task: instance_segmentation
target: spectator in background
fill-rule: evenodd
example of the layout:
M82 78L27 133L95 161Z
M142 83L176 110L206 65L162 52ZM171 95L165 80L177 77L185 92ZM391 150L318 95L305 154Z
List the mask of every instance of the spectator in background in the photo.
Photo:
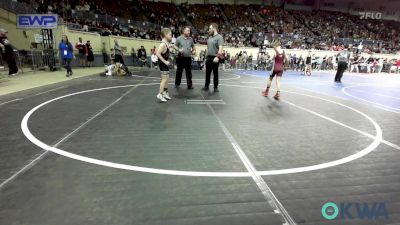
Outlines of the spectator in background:
M90 43L90 40L87 40L86 47L87 51L86 53L88 65L88 67L91 67L92 65L93 60L94 62L94 56L92 47Z
M159 67L158 66L158 58L156 54L156 52L152 52L151 58L152 66L155 68Z
M79 41L76 43L75 48L78 49L79 58L81 67L85 67L85 57L87 52L86 45L86 44L82 42L82 38L80 37L79 36Z
M351 63L350 72L353 72L354 68L358 74L359 71L359 66L358 68L359 64L358 66L360 59L360 57L356 55L352 58Z
M141 66L143 67L146 63L147 58L147 54L145 49L144 46L140 46L142 47L138 50L138 57L141 62Z
M367 68L367 73L369 73L373 72L374 68L374 62L375 60L372 56L372 55L366 60Z
M102 48L103 62L105 66L108 62L108 57L106 47L106 45L104 41L102 44Z
M305 77L306 75L311 76L312 66L311 67L312 60L311 51L309 51L305 61L305 66L304 73Z
M396 64L396 73L399 73L400 71L400 57L396 62L395 66Z
M102 31L101 36L109 36L113 33L107 28L106 28Z
M67 71L66 77L72 76L73 74L71 67L71 63L73 56L73 47L71 43L69 41L66 35L63 35L62 37L62 41L60 42L59 47L60 56L63 61L63 65L64 64Z
M47 4L44 3L44 0L41 0L39 3L38 7L37 8L37 12L42 14L46 14L48 9L48 8Z
M123 58L123 51L121 47L119 46L118 41L117 39L114 39L114 57L115 57L114 59L115 63L119 63L118 62L124 65L125 65Z
M383 60L384 59L380 58L376 60L376 67L374 72L377 73L381 73L381 72L383 68Z
M88 25L86 24L85 23L82 27L82 31L87 32L89 31Z
M132 61L133 60L132 62L135 67L137 61L137 57L135 49L132 47L131 50Z
M357 48L356 55L360 55L362 53L363 47L362 42L360 42Z
M176 40L175 35L173 35L171 43L174 44L175 44Z
M115 53L114 48L111 48L110 51L110 60L115 62L114 59L115 61Z
M221 33L227 34L223 37L228 46L240 46L261 45L265 39L267 45L276 38L285 36L282 43L289 48L311 48L341 51L341 41L335 39L345 38L358 41L354 47L358 54L362 51L368 52L393 53L398 51L399 35L399 26L395 23L367 20L360 20L355 16L344 13L320 11L316 12L292 11L288 12L283 9L272 6L267 10L255 5L248 7L237 5L231 6L223 5L219 6L213 5L192 5L182 4L180 7L199 33L192 37L198 43L206 44L206 32L203 28L211 21L221 20L221 7L225 12L226 16L231 25L221 23ZM59 14L62 19L73 24L79 25L80 30L87 25L103 29L102 36L111 34L150 39L156 39L155 34L151 31L153 26L148 26L148 22L142 22L139 27L132 27L127 33L119 22L115 22L112 27L104 23L100 25L100 20L89 18L84 22L82 11L86 15L87 10L98 15L125 16L130 12L131 20L141 21L138 11L143 12L143 16L148 18L151 23L171 28L176 38L179 26L188 24L185 18L179 17L178 8L175 4L150 1L140 1L140 4L129 4L130 0L117 1L115 7L109 7L115 2L99 1L90 2L74 0L51 2L47 0L35 0L40 3L38 9L40 13L47 13L51 12ZM253 10L260 11L260 15L267 22L263 25L256 17ZM379 33L373 32L380 29ZM22 2L32 2L26 0ZM362 40L372 40L367 42Z
M0 29L0 48L2 57L4 58L8 65L9 69L9 76L13 76L17 74L18 70L17 63L16 65L16 60L14 54L14 49L10 42L9 41L6 35L6 33L8 33L5 29L1 28Z

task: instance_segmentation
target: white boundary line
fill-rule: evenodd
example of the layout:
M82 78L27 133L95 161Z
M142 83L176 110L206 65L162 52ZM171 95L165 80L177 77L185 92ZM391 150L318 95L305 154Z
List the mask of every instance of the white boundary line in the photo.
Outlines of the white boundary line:
M18 176L24 172L28 170L32 167L38 162L42 159L44 158L44 157L48 152L46 149L44 152L39 155L39 156L35 158L18 171L13 174L12 176L7 179L4 180L0 185L0 190L6 185Z
M344 98L336 96L331 96L325 93L320 92L304 88L296 87L295 88L304 90L328 96L345 100L349 100ZM400 150L400 146L397 145L386 140L382 139L382 143L387 145L395 149ZM374 137L374 136L365 132L358 130L353 130L373 139ZM322 116L321 114L317 115L318 113L315 112L302 107L302 109L314 114L318 116L320 115ZM289 103L299 108L301 106L296 105L285 100L283 100L287 103ZM388 110L377 106L374 106L379 108L385 110ZM350 129L353 129L349 127L347 127ZM284 91L287 92L291 92L289 91Z
M199 105L209 104L220 105L224 105L227 103L223 102L186 102L186 104Z
M192 99L194 100L189 99L185 101L190 102L224 102L224 100L220 99L213 100L211 99L200 100Z
M355 85L351 86L343 87L341 90L344 94L353 98L366 102L370 103L376 106L379 106L385 108L385 110L395 113L400 114L400 109L398 108L391 107L383 104L378 103L361 98L350 94L345 90L347 89L356 87L360 87L367 86L369 85Z
M69 87L66 85L64 86L63 86L56 88L46 91L33 95L33 96L37 96L50 92L64 88ZM23 100L25 98L19 98L9 101L1 103L0 102L0 106L10 103Z
M325 95L326 96L337 98L345 100L350 100L339 96L337 96L329 95L329 94L318 91L313 90L311 89L300 87L295 86L295 88L312 92ZM387 106L380 106L375 104L377 103L373 102L368 102L368 103L372 103L375 108L376 108L390 112L399 114L400 112L386 108L385 107ZM365 85L359 84L361 85L354 85L358 87L365 86L375 86L373 85L368 85L370 84ZM257 83L264 84L263 82L239 82L242 83ZM286 84L291 85L296 82L289 82L287 83L285 82L281 84ZM331 85L326 85L331 87L335 87L337 86ZM344 95L351 97L355 98L354 97L347 94ZM364 105L366 100L362 99L359 99L363 101L364 103ZM365 104L367 105L369 104ZM343 93L343 90L342 91Z
M301 95L318 99L339 105L349 109L358 113L362 115L366 118L372 123L376 130L376 136L372 138L375 139L370 145L364 149L354 154L341 159L325 163L309 166L286 169L267 171L260 171L259 174L262 175L271 175L286 174L302 172L317 170L331 167L346 163L362 157L368 154L374 150L382 141L382 131L379 125L371 118L367 115L358 110L346 105L330 100L319 97L314 96L290 91L285 91L286 93L290 93L298 95ZM308 112L312 112L316 115L320 115L321 117L344 127L349 128L354 131L359 130L335 120L312 111L307 109ZM258 87L246 86L249 88L254 88L259 89ZM226 86L239 86L237 85L223 85ZM305 109L303 106L301 109ZM359 131L361 132L366 134L365 132ZM371 137L369 134L367 137ZM238 87L243 87L242 85Z
M14 99L6 102L0 103L0 106L10 103L23 100L23 98L16 98L18 99Z
M315 93L320 94L334 98L342 99L347 101L348 99L342 97L336 96L332 96L326 93L321 92L305 88L300 87L296 87L294 88L299 89ZM387 145L395 149L400 150L400 146L383 139L382 138L382 143ZM378 108L383 110L392 112L397 113L396 111L389 110L382 107L376 106L374 104L374 107ZM364 132L366 134L362 134L374 139L374 136L366 133ZM261 82L246 82L246 83L253 83L257 83L264 84ZM245 83L243 82L240 83ZM289 91L284 91L287 92ZM261 86L260 88L262 88Z
M308 84L318 85L331 84L333 83L333 78L332 81L326 80L318 80L312 79L316 77L314 74L314 76L306 77L302 75L296 75L292 74L288 73L290 74L286 74L282 82L286 82L284 80L289 81L287 82L304 81L306 85L308 81ZM262 78L268 78L269 76L270 71L266 71L265 76L261 75L248 74L246 73L240 74L241 75L253 77ZM357 83L355 82L345 82L348 84L352 84L356 85L363 84L369 84L366 82ZM239 74L235 73L233 73L231 74L239 75ZM292 71L287 71L290 72L294 72ZM301 78L296 78L299 77Z
M237 77L229 78L222 78L218 80L220 81L225 81L232 80L236 80L241 78L241 76L237 74L233 74L229 73L227 74L235 76ZM132 74L133 75L127 77L137 77L151 79L162 79L159 77L154 77L144 76ZM193 77L192 81L203 81L206 79L194 78ZM182 78L181 81L186 81L186 78ZM175 80L175 78L170 78L171 80ZM120 80L118 79L109 79L112 80Z
M28 124L29 117L38 109L43 106L57 100L68 97L80 94L102 90L112 89L135 86L139 86L158 85L158 83L148 83L150 84L131 85L117 86L95 89L78 92L58 97L45 102L31 109L24 117L21 123L21 128L25 136L33 143L41 148L67 157L86 162L109 167L127 170L132 170L142 172L155 173L169 175L196 176L219 177L246 177L251 175L247 172L206 172L184 171L149 168L116 163L95 159L71 153L48 145L39 140L29 131ZM373 142L368 146L355 154L349 156L341 159L326 163L303 167L279 170L259 171L259 175L273 175L304 172L309 171L322 169L346 163L364 156L373 151L379 144L382 140L382 131L378 124L371 118L365 114L349 106L330 100L310 95L288 91L286 92L310 97L333 103L344 107L354 111L360 114L366 118L372 123L376 130L376 135ZM259 87L235 85L220 85L223 86L227 86L247 88L254 88L259 89Z
M360 92L362 93L366 93L372 95L380 96L394 99L400 100L400 99L399 97L395 97L390 95L381 94L370 92L363 91L361 90L353 89L352 91Z
M47 93L61 89L68 87L69 86L65 85L57 88L52 89L42 92L36 94L33 96L37 96Z
M282 204L274 194L263 178L259 174L259 173L244 152L236 140L224 124L210 104L206 104L216 119L220 127L238 155L244 165L254 181L270 205L281 214L286 223L290 225L295 225L296 223L287 211Z
M334 98L342 99L347 101L348 99L337 96L332 96L325 93L309 89L305 88L296 87L294 88L299 89L315 93L320 94ZM395 149L400 150L400 146L397 145L386 140L382 139L382 143L387 145ZM365 132L361 133L367 137L374 138L374 136ZM376 107L387 111L388 110L377 106L374 107ZM304 94L300 94L303 95L309 96L311 95ZM288 92L290 93L292 91L285 91L283 92ZM260 89L264 87L259 87ZM296 93L297 94L296 92L292 92L292 93ZM256 88L258 87L253 87ZM226 84L225 86L227 86Z
M305 88L295 86L295 88L324 95L327 96L336 98L344 100L348 100L348 99L341 97L337 96L333 96L329 95L326 93L321 92ZM385 140L382 140L382 144L383 143L395 149L400 150L400 146ZM351 86L353 87L358 86L356 87L369 86L376 86L380 87L380 85L374 84L368 84L360 83L357 85ZM400 113L400 112L391 110L377 105L373 105L374 107L387 111L395 113ZM243 83L257 83L264 84L264 82L240 82ZM364 132L367 137L373 138L373 136ZM248 75L250 76L259 77L257 78L262 78L261 76L253 75ZM366 78L364 76L360 75L355 75L354 76ZM388 86L386 87L396 88L398 88L394 86ZM336 87L333 85L328 85L334 87ZM342 90L343 92L343 87Z
M350 98L346 98L338 96L332 95L330 95L327 93L322 92L306 88L294 86L291 86L297 89L299 89L315 93L323 95L334 98L336 98L348 101L348 100L352 100ZM376 108L386 111L395 113L399 113L397 111L391 110L380 106L374 105L372 105ZM356 102L362 104L369 106L371 106L371 105L364 102Z
M87 125L87 124L100 115L105 111L121 100L122 98L131 92L136 88L139 86L135 86L131 88L120 97L104 108L97 113L82 124L77 128L72 131L72 132L68 134L54 145L53 147L57 147L63 142L68 139L74 134ZM19 175L23 173L28 170L36 164L42 159L43 159L45 155L50 151L45 149L44 148L45 151L35 158L33 160L18 171L14 173L11 177L7 179L0 184L0 190Z

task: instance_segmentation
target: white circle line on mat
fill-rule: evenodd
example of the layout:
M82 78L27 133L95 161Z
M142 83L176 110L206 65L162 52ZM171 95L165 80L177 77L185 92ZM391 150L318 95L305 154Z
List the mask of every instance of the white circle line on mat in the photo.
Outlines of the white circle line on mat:
M379 108L395 113L400 114L400 109L398 108L393 107L378 103L373 101L367 100L363 98L355 96L347 92L347 89L359 87L371 86L370 85L352 85L352 86L343 87L341 90L343 94L344 94L355 99L357 99L364 102L370 103L376 106L379 106Z
M92 158L76 154L54 147L50 146L36 138L30 131L28 127L29 118L38 109L52 102L65 98L81 94L98 91L105 90L138 86L143 86L158 85L158 83L151 83L147 84L141 84L116 86L94 89L72 93L49 100L31 109L23 118L21 124L21 128L24 134L32 143L45 150L50 151L63 156L77 160L98 165L114 168L126 170L167 175L189 176L210 177L248 177L252 175L247 172L212 172L190 171L170 170L136 166L111 162ZM360 151L352 155L336 160L324 163L309 166L285 169L276 170L256 171L260 175L275 175L297 173L318 170L344 164L360 158L370 153L379 145L382 140L382 131L379 125L372 118L356 109L338 102L323 98L291 91L286 91L284 92L315 98L347 108L361 115L369 120L373 125L376 131L376 134L372 143ZM227 85L221 84L221 86L248 88L255 88L259 89L259 87L236 85Z

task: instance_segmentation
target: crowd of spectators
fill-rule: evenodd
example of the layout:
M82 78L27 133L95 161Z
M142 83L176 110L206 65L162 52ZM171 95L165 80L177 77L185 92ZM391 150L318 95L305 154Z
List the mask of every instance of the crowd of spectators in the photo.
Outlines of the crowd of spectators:
M103 35L116 35L147 39L158 39L160 27L170 27L175 37L179 35L180 28L185 25L193 26L193 37L196 43L205 44L207 39L207 27L212 22L217 22L220 27L220 32L224 37L226 45L236 47L269 45L276 39L280 39L285 48L304 49L340 50L343 45L357 46L362 41L366 52L389 53L397 53L400 49L400 27L398 22L390 21L367 19L362 20L357 16L340 12L314 11L289 11L279 7L255 5L224 5L186 4L176 5L171 3L140 0L127 0L119 1L107 0L103 1L99 0L18 0L34 5L39 13L58 13L62 18L63 22L85 31L92 31L99 32ZM104 15L114 19L104 20Z
M400 73L400 59L392 59L377 57L373 54L370 54L366 57L352 54L348 68L348 72L367 73L379 73L383 72L390 73ZM269 53L264 54L260 53L254 57L251 53L249 54L245 51L239 51L241 52L231 56L227 51L225 54L224 68L228 69L259 70L271 70L273 63L273 59ZM337 56L317 56L311 52L308 53L311 58L311 71L319 71L336 70L338 65L337 60ZM309 55L301 55L293 53L288 53L289 62L285 68L289 70L298 71L302 74L304 74L306 63L306 59Z

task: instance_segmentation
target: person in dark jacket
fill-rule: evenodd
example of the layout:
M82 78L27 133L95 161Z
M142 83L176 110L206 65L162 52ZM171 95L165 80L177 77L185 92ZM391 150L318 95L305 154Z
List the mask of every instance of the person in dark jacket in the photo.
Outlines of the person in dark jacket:
M65 35L62 36L62 40L59 44L59 46L60 56L64 64L67 71L67 72L66 76L68 77L73 75L73 73L71 67L71 62L73 58L73 46L69 41L67 36Z
M89 40L88 40L86 44L86 48L87 50L86 54L88 65L88 67L91 67L92 65L92 63L94 60L93 48L92 47Z
M9 69L9 75L12 76L16 75L18 71L18 68L16 63L16 59L14 53L14 49L7 37L5 33L9 33L5 30L6 29L0 28L0 49L2 58L5 60L8 65Z
M145 49L144 46L141 46L140 50L139 48L138 50L138 57L141 62L141 67L142 67L146 65L147 58L147 54Z
M123 58L124 56L123 51L121 47L118 43L118 40L116 39L114 39L114 44L115 42L114 47L114 61L116 62L120 62L121 64L125 64Z

